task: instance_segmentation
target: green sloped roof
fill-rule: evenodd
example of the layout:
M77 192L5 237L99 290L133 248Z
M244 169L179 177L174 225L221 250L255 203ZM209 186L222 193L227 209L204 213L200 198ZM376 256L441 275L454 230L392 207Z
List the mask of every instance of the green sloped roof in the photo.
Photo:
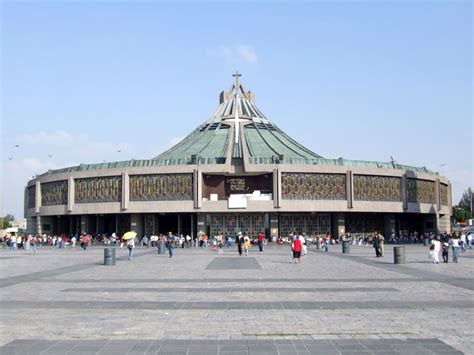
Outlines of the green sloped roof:
M233 85L227 93L222 92L219 106L211 117L173 147L149 160L135 160L97 164L81 164L77 166L48 171L43 175L103 169L173 165L200 164L225 164L228 155L234 158L243 158L243 147L246 146L249 154L248 162L252 164L291 164L365 167L392 169L400 169L418 172L434 173L427 169L408 166L387 162L378 162L338 159L326 159L308 149L290 137L275 125L255 106L253 93L245 92L241 85Z

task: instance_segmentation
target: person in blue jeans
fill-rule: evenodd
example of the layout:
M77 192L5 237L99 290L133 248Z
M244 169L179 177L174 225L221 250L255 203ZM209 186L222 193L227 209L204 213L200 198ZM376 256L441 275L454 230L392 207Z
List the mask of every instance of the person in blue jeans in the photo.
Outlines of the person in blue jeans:
M130 260L130 262L133 258L133 250L135 246L135 242L134 238L132 238L127 241L127 246L129 254L128 255L128 260Z
M167 242L166 240L166 244L169 254L169 258L172 258L173 254L173 246L172 239L170 238L168 238Z

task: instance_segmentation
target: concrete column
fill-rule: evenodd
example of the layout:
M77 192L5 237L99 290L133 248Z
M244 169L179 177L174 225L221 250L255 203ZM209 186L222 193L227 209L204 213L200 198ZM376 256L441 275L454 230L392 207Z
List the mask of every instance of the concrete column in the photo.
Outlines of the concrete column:
M41 201L41 185L40 181L36 181L35 190L36 190L35 195L35 213L38 214L40 213Z
M67 209L70 214L72 212L74 208L75 190L75 183L73 178L69 176L68 181L68 190Z
M41 225L42 221L41 216L38 215L36 218L36 230L35 232L39 234L42 234L43 230L42 232L42 223Z
M282 194L282 185L281 183L282 179L281 177L282 173L279 169L277 172L277 194L278 208L282 207L281 206Z
M346 196L348 210L353 208L353 174L351 170L348 170L346 173Z
M178 214L178 235L181 235L182 233L182 218L181 214Z
M81 215L80 218L80 232L83 233L88 233L89 231L88 232L87 220L87 216L85 215Z
M395 214L385 214L384 217L384 229L383 234L384 232L384 236L388 241L387 237L388 239L390 235L395 232L396 226Z
M345 214L343 213L334 213L331 217L331 229L332 235L333 237L338 239L346 233L345 226Z
M438 179L436 179L435 186L435 202L437 206L437 209L435 210L439 211L441 210L441 206L440 189L440 180Z
M407 177L404 173L401 179L401 196L404 210L407 210L408 206L408 202L407 185Z
M279 193L280 183L281 185L279 178L279 171L278 169L274 169L273 172L273 191L272 196L274 204L274 208L279 208L280 206Z
M129 177L128 172L123 172L122 175L121 179L122 183L122 190L121 207L122 211L126 210L128 209L129 195Z
M194 208L197 209L201 208L202 204L202 174L200 169L194 169L193 172L193 196Z
M191 214L190 219L191 227L190 236L193 241L194 237L194 214Z

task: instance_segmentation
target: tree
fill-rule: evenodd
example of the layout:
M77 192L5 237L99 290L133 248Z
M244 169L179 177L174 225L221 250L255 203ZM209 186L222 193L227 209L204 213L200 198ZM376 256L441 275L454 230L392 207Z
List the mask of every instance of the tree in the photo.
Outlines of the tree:
M464 210L471 211L472 214L473 193L472 189L470 187L465 191L464 191L463 195L460 201L457 206L460 208L462 208Z
M10 227L12 222L14 221L14 216L10 214L5 215L7 216L2 217L2 229L5 229Z
M457 205L453 207L453 216L456 221L465 221L473 217L472 211L473 197L473 192L471 188L469 188L465 191L464 191L463 195L460 201Z

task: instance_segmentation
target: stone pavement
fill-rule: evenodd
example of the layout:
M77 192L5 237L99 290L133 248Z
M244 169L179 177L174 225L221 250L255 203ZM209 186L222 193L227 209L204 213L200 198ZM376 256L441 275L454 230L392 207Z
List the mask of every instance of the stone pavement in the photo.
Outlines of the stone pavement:
M157 353L208 354L417 354L473 354L474 298L474 251L461 253L459 263L433 264L427 262L428 247L407 244L407 265L393 265L393 247L387 244L385 258L375 258L373 248L352 246L350 254L342 254L339 246L333 246L327 254L312 247L299 265L295 265L291 259L289 247L271 245L260 255L254 247L248 256L239 257L235 249L226 249L223 255L202 248L176 249L173 258L157 254L155 249L136 249L134 261L127 261L125 249L118 249L116 266L103 266L103 249L94 247L88 250L61 250L44 247L34 255L24 251L1 251L0 289L2 302L0 318L0 354L153 354Z

